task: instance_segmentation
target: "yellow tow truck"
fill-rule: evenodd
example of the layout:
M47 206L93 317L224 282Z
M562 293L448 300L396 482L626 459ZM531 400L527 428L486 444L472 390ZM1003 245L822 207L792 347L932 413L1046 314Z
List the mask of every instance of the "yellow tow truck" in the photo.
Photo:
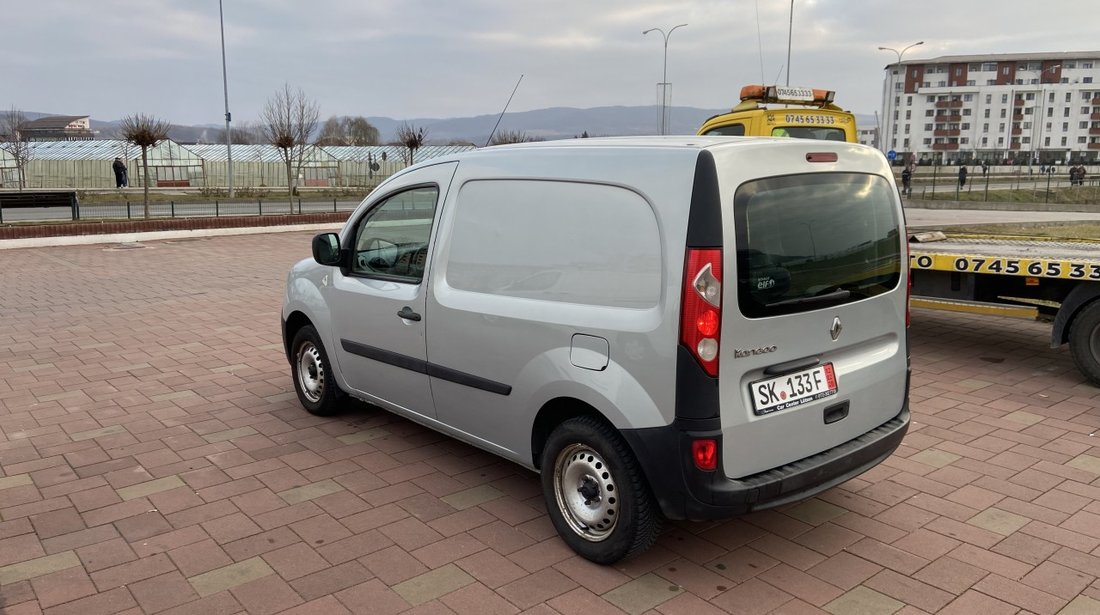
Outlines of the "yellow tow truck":
M716 115L705 121L697 135L752 136L777 136L853 142L858 142L855 116L834 103L835 91L802 87L781 86L747 85L742 88L740 95L741 102L726 113Z
M933 231L913 233L910 238L911 305L915 307L1014 317L1052 322L1051 348L1067 344L1076 367L1094 385L1100 386L1100 242L1000 238L996 237L952 237Z

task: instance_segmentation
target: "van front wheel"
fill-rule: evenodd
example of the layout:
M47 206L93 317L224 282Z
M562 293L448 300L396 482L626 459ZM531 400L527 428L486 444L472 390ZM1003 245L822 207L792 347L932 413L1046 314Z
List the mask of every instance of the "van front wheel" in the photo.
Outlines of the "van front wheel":
M643 475L632 453L622 438L611 426L594 418L581 416L564 422L551 433L543 450L541 466L541 481L550 517L560 536L578 554L596 563L609 564L643 551L653 544L660 530L660 516Z
M1073 319L1069 333L1069 343L1071 355L1080 372L1087 377L1089 381L1095 385L1100 386L1100 300L1094 300L1083 308Z
M297 395L302 406L312 414L319 416L330 416L339 412L341 403L346 395L336 385L327 355L317 332L313 326L305 325L297 332L292 341L292 373Z

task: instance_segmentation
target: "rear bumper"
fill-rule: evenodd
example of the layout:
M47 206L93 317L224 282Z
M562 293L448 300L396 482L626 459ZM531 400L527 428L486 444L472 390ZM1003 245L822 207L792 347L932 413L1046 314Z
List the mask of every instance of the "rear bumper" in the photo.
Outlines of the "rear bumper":
M881 462L898 447L909 427L910 416L907 399L896 416L882 425L836 447L786 465L739 479L727 479L720 463L716 471L704 472L695 468L691 456L691 441L697 438L713 438L718 440L718 450L722 450L720 430L708 429L710 421L677 421L666 427L622 431L646 475L665 516L672 519L700 520L722 518L781 505L809 497L858 475ZM668 451L676 451L676 463L670 463Z

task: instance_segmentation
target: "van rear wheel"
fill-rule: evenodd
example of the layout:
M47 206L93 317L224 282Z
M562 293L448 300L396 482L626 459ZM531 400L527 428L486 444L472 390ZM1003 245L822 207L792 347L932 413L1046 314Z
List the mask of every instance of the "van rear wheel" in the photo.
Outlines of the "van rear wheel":
M1069 333L1069 344L1072 357L1078 369L1094 385L1100 386L1100 300L1095 300L1082 308L1080 312L1073 318Z
M292 374L296 392L302 406L312 414L319 416L332 416L341 410L340 406L346 395L336 385L325 349L315 328L310 324L299 329L292 342Z
M660 515L644 477L632 453L620 435L610 425L591 417L577 417L561 424L550 435L543 450L541 464L541 481L550 517L561 538L578 554L596 563L609 564L648 549L657 538L660 528Z

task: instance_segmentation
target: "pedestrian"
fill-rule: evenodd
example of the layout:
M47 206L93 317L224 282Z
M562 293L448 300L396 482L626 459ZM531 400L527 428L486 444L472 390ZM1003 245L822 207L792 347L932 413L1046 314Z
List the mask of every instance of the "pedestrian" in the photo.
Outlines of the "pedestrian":
M911 185L912 171L910 167L906 166L903 171L901 175L903 187L902 188L902 192L903 196L911 196Z
M988 172L988 164L984 159L981 163L982 172L983 176L986 176Z
M959 188L961 189L965 187L968 172L966 166L961 166L958 172L958 176Z
M115 157L112 167L116 181L116 188L120 189L126 187L128 182L127 172L127 168L120 158L121 157Z

